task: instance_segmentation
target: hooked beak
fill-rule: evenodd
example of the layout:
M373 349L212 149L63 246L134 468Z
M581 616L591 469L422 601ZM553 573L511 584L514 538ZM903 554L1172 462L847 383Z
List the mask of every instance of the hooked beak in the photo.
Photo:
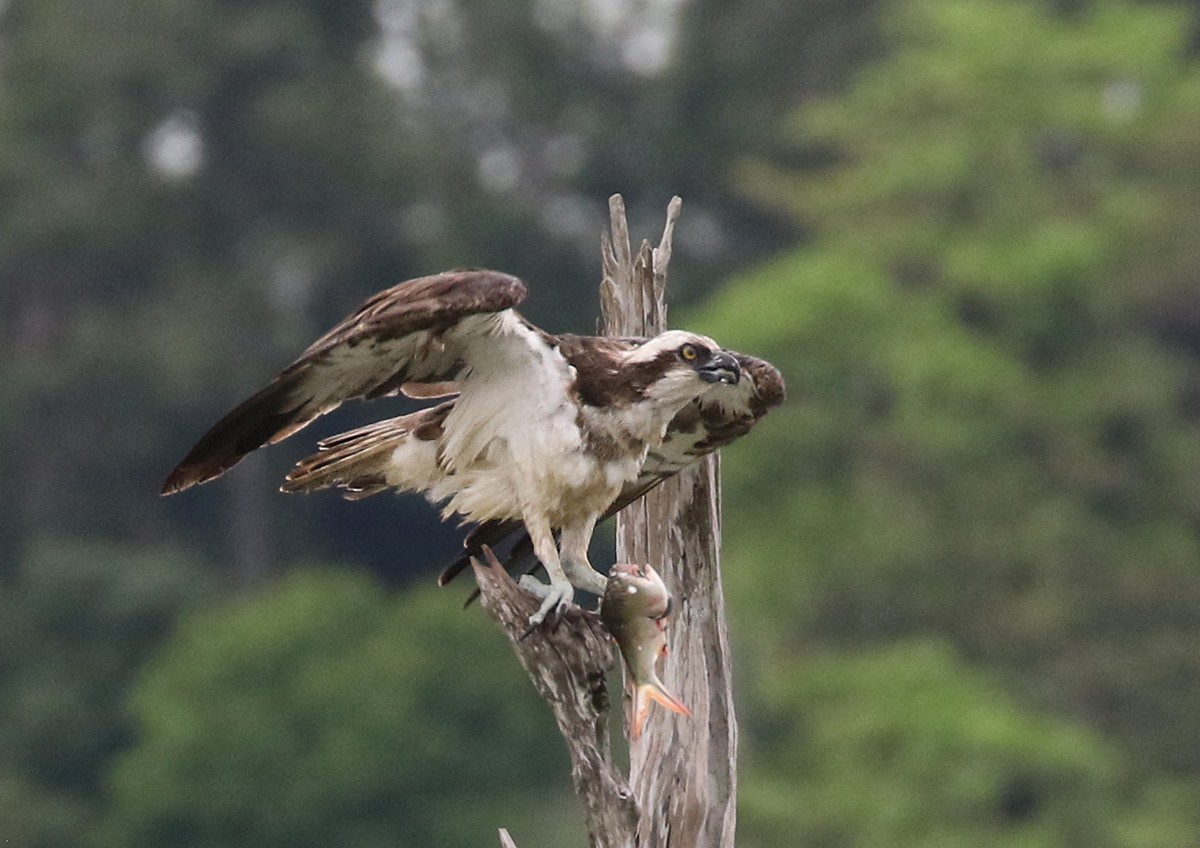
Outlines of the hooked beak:
M741 370L738 360L732 355L723 351L717 351L711 355L704 364L696 368L696 372L700 379L709 383L724 383L730 385L735 385L739 382Z

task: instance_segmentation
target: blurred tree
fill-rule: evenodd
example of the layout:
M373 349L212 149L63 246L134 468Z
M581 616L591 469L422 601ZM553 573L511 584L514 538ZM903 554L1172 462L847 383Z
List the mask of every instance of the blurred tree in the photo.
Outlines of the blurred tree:
M457 265L501 266L535 282L529 315L558 329L589 330L595 319L596 250L606 194L620 189L655 222L669 194L683 192L691 210L680 232L681 294L693 295L747 255L775 247L796 235L789 218L742 200L725 176L738 150L771 151L784 105L842 80L869 36L872 4L762 4L728 17L657 3L633 4L616 16L594 3L275 0L209 4L188 0L98 0L82 12L62 0L13 0L0 8L0 218L0 445L0 486L25 495L0 521L10 564L21 541L42 532L158 539L178 533L248 582L313 544L371 559L377 568L406 572L447 555L453 542L416 501L360 504L347 516L332 497L285 502L273 494L273 478L302 448L249 462L228 478L222 494L195 494L168 505L147 502L165 472L209 422L250 391L368 293L410 275ZM772 38L781 46L799 32L807 45L838 44L837 62L812 61L813 50L776 49L746 58L743 46Z
M15 844L40 848L67 848L80 845L81 830L97 813L104 773L114 752L129 742L132 729L124 711L124 693L142 661L166 635L174 618L209 594L210 585L197 562L165 552L132 551L101 543L45 542L31 547L21 559L19 579L7 581L0 590L0 815L5 836Z
M397 246L393 204L405 189L391 161L400 142L390 137L396 115L360 55L373 28L372 3L278 2L227 4L102 0L81 11L69 3L16 1L3 10L0 105L0 223L6 234L0 256L6 279L3 318L6 412L0 422L14 458L0 465L12 490L24 492L16 538L45 531L161 539L169 526L164 508L149 503L159 479L203 422L278 363L308 335L303 323L315 288L341 277L363 278L368 288L387 279ZM216 549L250 580L270 565L274 540L267 482L256 484L248 474L232 479L236 493L225 515L197 515L211 533L214 516L231 544ZM94 497L123 483L141 496ZM244 384L228 378L235 365L245 370ZM34 449L51 440L55 450Z
M480 613L447 616L446 596L422 589L392 600L366 578L348 571L294 573L269 597L249 597L190 619L144 673L132 700L141 736L113 773L111 814L100 843L123 847L240 844L294 848L335 845L351 848L485 844L500 825L522 834L521 845L559 845L583 839L581 811L573 809L564 782L570 768L560 744L544 731L551 718L521 675L502 638Z
M652 232L670 195L681 194L688 204L679 232L677 294L691 300L748 260L793 243L798 235L793 221L745 198L730 179L731 163L748 154L790 156L780 143L783 117L807 97L836 90L875 47L875 0L808 3L766 1L617 4L492 0L428 3L389 0L381 5L386 34L383 66L426 129L478 171L473 190L506 200L503 221L526 219L538 224L537 237L521 242L508 267L527 267L547 245L566 244L577 254L571 266L582 282L566 285L558 274L539 283L554 288L541 297L576 330L591 330L596 315L590 284L598 275L594 258L600 227L608 220L603 200L616 190L625 194L634 232ZM431 212L457 234L453 244L470 243L474 230L502 225L480 219L488 204L453 202L463 175L444 177Z
M836 652L778 666L764 683L763 704L748 720L751 739L739 820L742 846L871 846L875 848L962 845L1023 848L1096 848L1186 845L1198 827L1194 798L1167 786L1134 791L1119 755L1094 734L1064 720L1038 715L1020 707L977 670L956 659L944 645L920 641L873 651Z
M861 77L847 97L801 112L797 125L802 147L825 150L825 168L795 172L748 164L742 175L753 192L790 209L814 228L819 242L727 287L697 323L730 342L769 355L784 368L795 401L731 454L729 570L734 602L780 650L802 644L856 645L933 632L949 636L971 661L996 663L1014 677L1025 697L1069 711L1119 735L1154 766L1194 772L1200 767L1200 658L1189 648L1200 636L1200 482L1200 447L1195 421L1195 361L1146 317L1148 301L1170 313L1171 289L1142 287L1152 268L1184 267L1197 245L1176 223L1195 215L1193 179L1200 170L1200 134L1182 131L1200 120L1200 73L1182 54L1190 22L1179 8L1098 1L1064 14L1032 1L923 0L893 5L887 23L895 52Z
M620 176L616 183L636 185L649 178L662 185L661 191L681 194L687 204L680 228L677 281L684 295L708 291L712 285L755 259L794 244L802 231L802 223L746 196L738 184L734 165L748 157L796 165L797 152L789 137L788 120L795 108L820 96L831 96L843 90L854 72L884 48L877 34L879 0L734 0L694 0L683 5L674 60L666 71L664 84L647 117L646 155L628 156L618 136L608 146L607 169ZM617 135L628 134L626 126L617 124Z
M454 543L423 503L385 499L347 506L333 497L286 501L272 491L289 447L237 469L221 488L162 503L154 495L165 473L203 429L363 296L406 276L455 265L495 265L535 282L530 316L556 328L589 330L595 315L596 245L607 193L620 189L657 221L668 194L683 191L696 211L684 229L695 279L714 279L750 244L756 250L792 237L791 220L743 201L731 214L725 156L702 155L719 124L724 152L774 130L771 96L789 96L803 52L779 49L742 65L727 98L695 99L713 77L698 65L725 30L745 21L741 43L801 31L813 45L840 22L837 3L797 24L811 4L774 4L721 22L689 11L678 49L674 4L631 4L614 17L592 2L375 2L371 0L96 0L82 6L62 0L0 0L0 491L8 497L0 518L0 604L7 612L0 693L9 732L0 734L0 816L9 839L31 845L79 844L78 830L96 811L92 791L113 749L129 741L116 707L128 677L186 603L182 587L206 582L193 568L199 560L251 585L296 553L325 548L404 576L422 561L437 566ZM175 568L181 594L141 595L131 574ZM763 121L706 117L732 98L752 98ZM144 603L128 628L105 619L122 591ZM853 27L868 3L844 4Z

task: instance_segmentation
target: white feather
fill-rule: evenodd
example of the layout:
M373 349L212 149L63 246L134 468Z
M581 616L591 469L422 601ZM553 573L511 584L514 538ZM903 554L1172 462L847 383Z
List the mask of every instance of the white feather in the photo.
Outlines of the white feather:
M626 361L633 363L652 360L665 350L676 350L686 344L692 344L704 346L711 351L719 350L720 346L712 338L686 331L676 330L669 330L654 337L630 351L626 356Z
M541 517L557 528L579 521L581 516L602 514L627 484L637 479L650 447L659 445L672 416L685 404L707 389L689 366L680 365L650 387L645 401L613 407L581 407L572 393L575 373L561 352L510 310L463 319L452 331L466 367L459 380L460 395L443 425L443 435L437 442L409 440L394 451L387 476L392 485L405 490L423 491L429 500L443 504L444 515L457 514L470 521ZM650 358L688 342L717 348L710 338L677 331L660 336L628 354L631 362ZM628 451L602 460L586 449L585 431L628 446Z

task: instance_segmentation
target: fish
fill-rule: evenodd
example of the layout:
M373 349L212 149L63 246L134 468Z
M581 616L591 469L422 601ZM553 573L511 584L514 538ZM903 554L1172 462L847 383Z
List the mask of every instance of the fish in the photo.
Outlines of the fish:
M631 694L630 737L636 740L642 732L652 701L680 715L691 716L690 710L664 686L657 673L657 661L667 653L665 626L671 605L671 596L661 578L651 566L620 563L612 566L600 608L601 620L616 642L627 670L627 686Z

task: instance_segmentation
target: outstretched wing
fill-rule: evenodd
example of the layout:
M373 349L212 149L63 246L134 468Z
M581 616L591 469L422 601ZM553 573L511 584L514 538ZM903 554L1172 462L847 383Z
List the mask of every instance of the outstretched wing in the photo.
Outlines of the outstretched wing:
M269 385L234 409L214 425L170 474L161 490L168 495L217 477L261 445L281 441L347 400L395 395L407 383L439 383L456 380L463 369L465 345L494 329L487 319L524 301L527 289L519 279L493 270L458 270L410 280L372 296L360 308L311 345Z
M700 458L748 433L769 410L783 403L785 396L784 382L780 371L765 360L735 352L744 376L733 390L712 392L683 408L670 423L662 445L650 452L638 478L624 487L621 493L605 513L604 518L610 517ZM478 558L484 546L495 547L511 537L523 533L523 524L515 521L492 521L476 526L464 542L465 552L441 572L438 583L443 586L465 569L473 556ZM507 560L509 566L528 550L527 539L518 538Z

